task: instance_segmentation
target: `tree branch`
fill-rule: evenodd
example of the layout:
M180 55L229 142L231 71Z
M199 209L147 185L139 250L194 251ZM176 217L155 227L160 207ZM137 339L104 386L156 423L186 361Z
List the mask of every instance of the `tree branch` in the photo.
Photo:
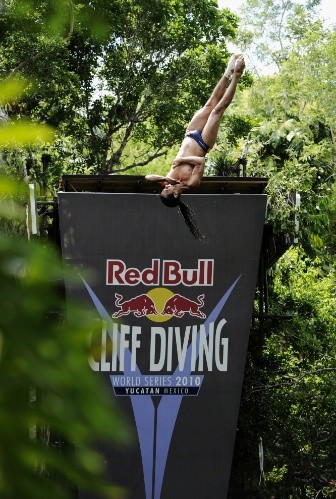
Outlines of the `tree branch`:
M150 156L145 160L140 162L140 161L119 169L110 171L113 173L119 173L127 171L133 168L138 167L144 166L146 165L155 159L156 159L163 156L167 153L167 150L159 152L157 152Z
M134 121L130 121L125 131L125 133L120 145L118 149L112 156L109 160L106 161L106 166L109 167L119 163L120 159L121 156L127 144L135 124L135 122Z
M267 385L260 386L249 390L249 393L253 393L257 392L264 391L271 389L294 384L299 383L306 377L312 375L316 375L320 373L327 372L336 372L336 368L331 367L329 368L323 368L317 369L313 371L308 371L303 373L296 378L290 378L290 380L277 383L271 383Z
M64 42L68 42L72 38L74 31L75 20L74 5L73 0L69 0L70 4L70 10L71 14L69 31L67 36L63 39Z
M106 161L106 167L113 167L114 164L118 164L120 162L120 158L127 144L133 130L136 124L137 123L144 120L146 116L142 116L143 110L149 102L151 98L150 96L146 96L141 103L136 105L135 111L129 122L125 132L124 136L118 149L112 156L109 160Z

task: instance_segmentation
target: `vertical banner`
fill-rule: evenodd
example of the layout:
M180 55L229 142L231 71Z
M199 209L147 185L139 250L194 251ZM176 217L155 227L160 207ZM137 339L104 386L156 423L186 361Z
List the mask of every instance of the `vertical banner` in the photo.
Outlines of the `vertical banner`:
M78 289L67 285L67 294L94 308L100 321L99 331L94 332L90 341L99 343L101 348L88 359L88 368L107 380L111 394L134 425L137 441L133 448L123 452L112 448L103 448L110 480L129 489L131 499L221 499L226 497L235 437L266 205L266 196L258 194L189 194L183 199L193 211L204 239L198 242L189 231L178 208L165 208L158 195L125 193L65 193L59 193L59 211L63 258L68 264L77 268L82 275L83 285ZM80 497L95 497L83 493Z

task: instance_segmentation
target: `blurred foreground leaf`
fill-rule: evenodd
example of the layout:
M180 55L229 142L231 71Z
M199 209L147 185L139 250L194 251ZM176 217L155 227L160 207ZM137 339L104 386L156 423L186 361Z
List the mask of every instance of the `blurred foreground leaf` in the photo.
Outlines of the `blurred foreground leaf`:
M26 121L19 121L15 122L11 122L0 127L0 147L4 147L8 148L15 147L37 145L43 143L52 141L54 137L54 130L50 126L46 125L36 124Z
M0 83L0 106L8 104L20 98L25 89L27 85L27 81L22 79L14 78L10 78Z
M122 499L126 497L124 490L107 486L102 478L104 471L104 460L95 450L96 441L112 442L117 446L129 441L129 431L114 406L111 392L89 368L87 338L95 326L95 317L75 304L65 304L63 289L64 269L56 252L39 244L14 237L9 237L0 232L0 477L0 498L21 497L27 499L64 499L73 497L74 486L94 491L95 496ZM0 181L0 191L7 196L11 193L11 180ZM66 278L76 282L77 277L67 272ZM68 316L65 321L65 308Z

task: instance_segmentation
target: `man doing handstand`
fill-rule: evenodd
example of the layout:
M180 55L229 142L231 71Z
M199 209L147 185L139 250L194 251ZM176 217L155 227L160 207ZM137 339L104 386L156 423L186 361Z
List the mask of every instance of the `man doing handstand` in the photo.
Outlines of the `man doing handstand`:
M201 109L197 111L188 125L184 139L169 172L166 176L154 175L146 175L146 179L150 181L155 181L164 187L161 193L161 198L163 202L169 206L177 206L182 192L187 189L199 186L204 172L205 160L206 153L214 146L217 136L221 119L225 111L231 103L235 93L238 82L245 68L245 63L242 55L232 55L229 62L226 70L219 82L218 82L206 104Z

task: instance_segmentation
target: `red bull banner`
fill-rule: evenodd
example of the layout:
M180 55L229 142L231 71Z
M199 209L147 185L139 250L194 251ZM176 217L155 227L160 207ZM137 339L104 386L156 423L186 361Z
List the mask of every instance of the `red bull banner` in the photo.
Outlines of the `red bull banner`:
M262 194L188 194L184 200L193 212L203 239L198 241L188 229L178 208L167 208L155 194L73 192L59 193L59 211L63 258L68 265L75 266L81 277L82 286L67 285L67 294L93 308L97 317L97 327L88 340L92 347L87 367L107 381L109 396L113 397L134 427L137 437L133 448L123 450L101 445L110 481L128 488L130 499L223 499L227 494L239 407L266 206L266 196ZM80 498L95 497L82 491Z

